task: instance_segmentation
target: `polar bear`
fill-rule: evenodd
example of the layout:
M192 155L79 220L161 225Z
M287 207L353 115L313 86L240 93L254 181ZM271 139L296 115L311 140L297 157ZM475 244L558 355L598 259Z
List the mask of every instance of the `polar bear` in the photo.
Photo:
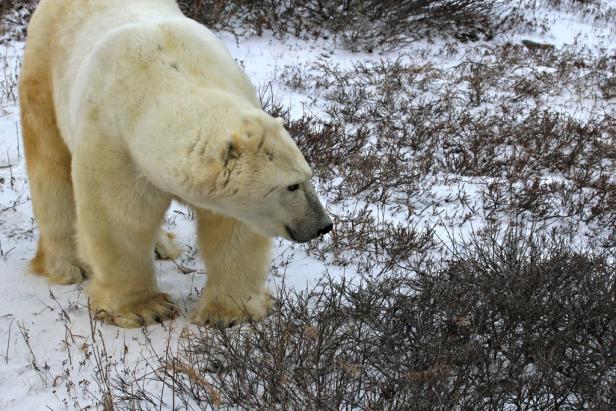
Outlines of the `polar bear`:
M228 326L246 319L261 319L270 304L265 284L273 237L278 236L300 243L328 232L333 225L310 183L311 169L279 119L264 113L253 86L220 41L206 28L182 15L174 0L42 0L30 22L20 82L21 119L34 212L41 232L32 268L57 283L75 283L91 277L87 290L92 308L99 317L120 327L135 327L173 317L178 312L167 294L160 292L154 277L153 258L157 237L162 251L173 249L160 227L172 198L184 202L196 209L198 241L207 269L206 287L193 316L196 323Z

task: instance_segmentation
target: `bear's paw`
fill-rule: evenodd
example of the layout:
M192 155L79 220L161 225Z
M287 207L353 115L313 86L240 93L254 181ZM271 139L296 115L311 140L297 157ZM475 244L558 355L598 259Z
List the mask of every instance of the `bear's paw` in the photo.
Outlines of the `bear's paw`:
M105 322L111 324L124 328L136 328L155 323L162 323L162 321L175 318L179 313L179 311L167 293L159 293L145 300L124 306L113 310L109 310L102 308L93 307L96 318Z
M260 320L266 316L272 305L271 297L264 292L263 294L250 296L245 298L234 298L231 296L218 296L213 299L206 298L192 315L192 323L199 325L205 325L220 328L218 329L227 328L248 321L255 321Z
M39 268L35 267L35 263L33 261L33 269L37 272L41 273L49 278L50 282L63 285L81 283L87 276L87 272L85 264L78 265L72 258L58 258L51 261L45 261L45 264L44 268Z

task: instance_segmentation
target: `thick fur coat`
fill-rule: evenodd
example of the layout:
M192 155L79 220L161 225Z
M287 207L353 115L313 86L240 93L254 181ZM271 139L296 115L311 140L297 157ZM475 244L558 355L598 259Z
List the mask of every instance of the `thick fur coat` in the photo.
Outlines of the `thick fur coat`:
M169 297L157 288L153 265L154 249L164 257L173 257L178 251L170 236L160 229L163 217L173 198L194 207L198 218L198 240L207 268L207 285L193 318L196 322L229 325L247 318L259 319L266 314L270 299L265 287L272 237L281 236L294 241L306 241L330 230L332 225L309 182L311 175L309 166L281 122L263 111L252 84L219 40L205 27L183 16L173 0L42 0L30 22L20 85L22 124L33 205L40 229L39 246L31 267L56 283L75 283L89 277L88 293L97 316L122 327L134 327L175 316L177 310Z

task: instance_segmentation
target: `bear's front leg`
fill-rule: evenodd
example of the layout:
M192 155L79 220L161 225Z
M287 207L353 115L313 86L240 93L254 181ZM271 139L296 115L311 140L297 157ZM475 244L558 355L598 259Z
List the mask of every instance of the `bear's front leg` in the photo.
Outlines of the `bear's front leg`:
M198 217L198 237L200 250L207 267L207 280L204 293L193 316L193 323L225 327L231 326L248 319L255 320L262 319L271 307L271 298L266 287L266 278L270 261L272 240L261 236L252 231L247 225L236 220L205 210L196 210Z
M81 257L88 262L92 270L92 277L87 289L92 311L98 318L121 327L133 328L175 317L178 311L167 294L161 293L156 283L153 264L155 244L163 216L170 202L170 197L156 188L138 172L128 156L110 150L98 149L95 157L80 152L73 159L73 173L77 211L78 246Z

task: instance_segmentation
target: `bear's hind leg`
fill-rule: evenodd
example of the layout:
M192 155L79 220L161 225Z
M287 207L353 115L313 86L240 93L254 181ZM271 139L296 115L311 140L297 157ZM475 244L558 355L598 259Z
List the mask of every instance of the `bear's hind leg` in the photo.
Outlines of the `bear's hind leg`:
M256 320L263 318L271 307L271 298L265 285L270 259L272 240L261 236L252 231L247 225L236 220L205 210L197 209L198 221L198 236L200 250L207 267L207 280L205 289L193 318L193 322L221 327L231 326L247 319Z
M155 245L155 254L158 259L165 260L172 260L180 256L182 251L181 247L178 243L174 234L161 229L158 234L158 238Z
M103 140L98 146L94 137L74 155L73 166L77 207L79 252L89 263L92 270L91 281L87 288L92 311L98 318L121 327L132 328L162 321L177 316L177 309L167 294L160 292L154 274L154 249L163 216L170 203L170 196L160 191L139 174L129 155L116 147L112 148Z
M64 284L82 282L85 265L78 261L74 236L75 218L75 206L73 188L71 180L71 155L60 135L56 122L51 94L44 80L30 76L26 62L20 85L21 119L29 180L34 212L39 227L40 235L36 255L32 261L31 267L35 273L49 277L50 282Z

